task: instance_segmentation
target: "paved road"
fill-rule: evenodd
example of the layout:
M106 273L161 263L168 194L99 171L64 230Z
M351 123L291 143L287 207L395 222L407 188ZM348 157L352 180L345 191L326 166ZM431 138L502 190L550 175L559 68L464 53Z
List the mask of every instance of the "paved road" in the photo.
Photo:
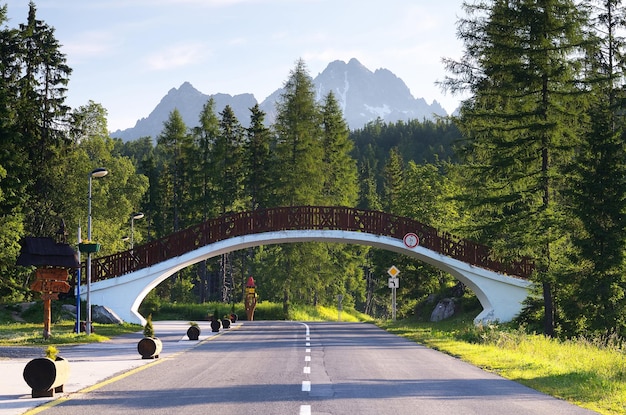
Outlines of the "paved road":
M588 414L592 412L549 397L515 383L478 369L459 360L415 344L367 324L336 323L246 322L239 329L201 343L196 347L149 365L85 393L72 394L69 399L44 411L45 415L123 414L128 415L149 413L156 415L188 413L229 415L256 414L268 415L351 414L367 415L464 414L497 415L536 414Z
M64 389L65 395L56 394L56 397L71 398L78 392L123 373L155 363L155 361L142 359L137 350L137 343L144 336L139 332L120 336L106 342L86 344L75 346L59 346L60 355L70 361L70 375ZM56 398L31 398L31 390L23 379L23 370L30 359L42 357L45 347L0 347L0 415L18 415L54 400ZM185 334L189 326L187 321L155 321L154 325L156 333L163 342L162 359L167 359L199 345L202 342L214 337L208 322L198 322L203 330L199 341L190 341ZM220 334L227 334L227 330Z

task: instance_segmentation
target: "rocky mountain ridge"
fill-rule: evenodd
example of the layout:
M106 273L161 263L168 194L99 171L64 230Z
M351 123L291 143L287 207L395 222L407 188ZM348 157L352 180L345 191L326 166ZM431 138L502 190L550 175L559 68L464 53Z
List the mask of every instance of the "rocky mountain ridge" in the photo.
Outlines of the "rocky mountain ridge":
M345 119L351 129L361 128L366 124L379 118L387 122L406 121L412 119L434 119L435 117L448 115L441 105L436 101L429 105L423 98L414 98L406 84L388 69L378 69L373 72L361 64L358 60L353 58L347 63L338 60L330 63L325 70L316 76L313 80L316 90L316 98L319 102L332 90L343 111ZM219 114L226 105L230 105L240 123L245 126L249 125L250 113L249 109L258 103L253 94L232 95L220 93L209 95L200 92L188 82L184 82L180 87L170 89L148 116L137 121L134 127L113 132L111 136L127 141L148 136L156 138L163 129L163 123L168 119L170 112L177 108L188 128L198 126L198 117L204 105L212 96L215 102L215 111ZM269 125L274 122L276 104L283 91L279 88L258 105L267 114L266 121Z

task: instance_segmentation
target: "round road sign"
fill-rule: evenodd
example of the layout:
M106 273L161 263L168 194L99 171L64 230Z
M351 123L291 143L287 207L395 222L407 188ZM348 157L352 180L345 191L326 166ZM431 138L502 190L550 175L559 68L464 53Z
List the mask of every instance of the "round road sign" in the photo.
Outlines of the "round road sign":
M403 240L404 244L409 248L414 248L418 246L419 244L419 237L414 233L408 233L404 236Z

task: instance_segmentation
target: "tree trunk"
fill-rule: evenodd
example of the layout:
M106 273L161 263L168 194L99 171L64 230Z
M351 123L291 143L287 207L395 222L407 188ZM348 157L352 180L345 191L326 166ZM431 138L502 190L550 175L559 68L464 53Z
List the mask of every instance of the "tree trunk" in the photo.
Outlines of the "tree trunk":
M548 282L544 282L543 285L544 307L545 316L544 321L544 327L545 335L553 338L554 332L554 310L552 294L552 285Z

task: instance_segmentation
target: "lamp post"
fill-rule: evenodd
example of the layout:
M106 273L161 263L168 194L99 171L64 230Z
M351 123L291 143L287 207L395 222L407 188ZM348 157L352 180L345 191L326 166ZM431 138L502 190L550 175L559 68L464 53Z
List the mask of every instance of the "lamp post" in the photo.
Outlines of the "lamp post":
M137 220L144 218L144 214L142 212L138 212L131 215L131 230L130 245L130 249L132 250L134 246L134 221Z
M79 266L77 270L76 279L76 289L75 293L76 297L76 321L75 332L80 335L80 328L81 306L80 292L81 276L81 267ZM80 244L82 240L81 239L81 227L79 222L77 233L77 243ZM80 248L78 251L78 263L80 264L81 260L80 255Z
M92 178L100 178L106 176L109 172L104 168L97 168L90 172L89 177L88 207L88 241L91 242L92 238L92 210L91 206L92 196ZM86 323L85 330L87 335L91 335L91 305L90 296L91 274L91 252L87 252L87 261L86 265L87 281L86 306Z

